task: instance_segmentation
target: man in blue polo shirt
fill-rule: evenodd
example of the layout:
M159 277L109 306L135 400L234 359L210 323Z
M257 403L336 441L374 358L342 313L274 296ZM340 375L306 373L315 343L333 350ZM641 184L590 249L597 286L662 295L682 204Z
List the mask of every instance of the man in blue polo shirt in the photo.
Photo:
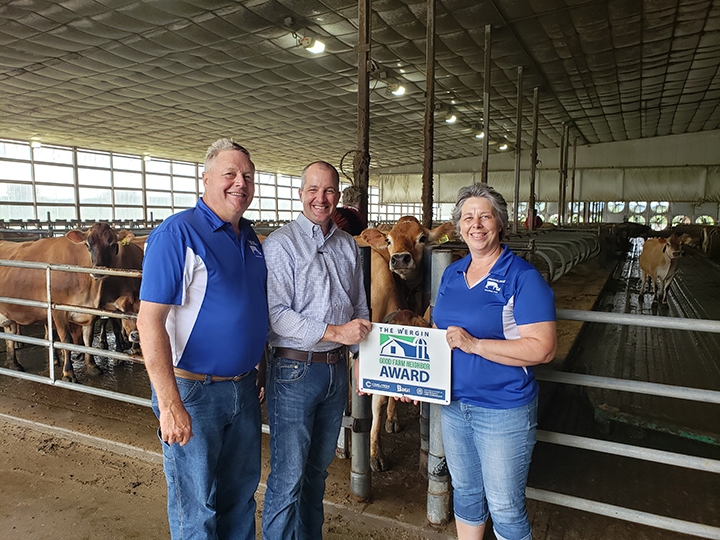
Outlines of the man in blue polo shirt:
M195 207L169 217L151 233L146 243L138 323L146 366L152 385L152 405L159 420L168 490L168 515L172 539L227 539L255 540L255 492L260 478L261 444L261 421L255 367L262 358L268 327L265 262L258 238L243 214L254 197L254 166L246 149L231 140L220 139L208 148L203 176L205 192Z

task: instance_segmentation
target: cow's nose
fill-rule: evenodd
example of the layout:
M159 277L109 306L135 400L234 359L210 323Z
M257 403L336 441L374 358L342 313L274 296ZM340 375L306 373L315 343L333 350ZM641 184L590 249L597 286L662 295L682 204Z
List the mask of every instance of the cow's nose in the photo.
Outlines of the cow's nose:
M129 335L129 341L132 343L138 343L140 342L139 333L138 331L131 331Z
M394 268L405 268L409 266L412 260L410 254L406 252L402 253L396 253L391 256L391 260Z

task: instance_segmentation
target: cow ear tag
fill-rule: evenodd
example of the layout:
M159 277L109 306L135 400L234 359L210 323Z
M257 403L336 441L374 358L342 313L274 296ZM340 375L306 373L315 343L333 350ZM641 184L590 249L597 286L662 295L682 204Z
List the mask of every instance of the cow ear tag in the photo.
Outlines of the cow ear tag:
M448 236L446 234L441 237L440 238L438 241L440 244L446 243L450 241Z

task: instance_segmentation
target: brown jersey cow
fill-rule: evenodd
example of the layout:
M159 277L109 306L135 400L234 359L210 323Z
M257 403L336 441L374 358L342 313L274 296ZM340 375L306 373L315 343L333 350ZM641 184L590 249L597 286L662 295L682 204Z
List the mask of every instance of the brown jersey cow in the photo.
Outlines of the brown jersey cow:
M691 237L687 234L679 234L673 233L667 238L650 238L645 241L642 253L639 258L639 262L642 273L641 295L644 293L647 277L651 278L653 292L656 298L660 294L659 301L665 305L667 291L673 279L683 253L682 245L692 243Z

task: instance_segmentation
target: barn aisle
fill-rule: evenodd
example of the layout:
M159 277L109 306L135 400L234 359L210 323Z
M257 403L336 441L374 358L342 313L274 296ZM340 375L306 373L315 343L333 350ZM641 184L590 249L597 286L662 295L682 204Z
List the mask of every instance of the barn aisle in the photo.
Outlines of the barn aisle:
M720 527L720 478L714 474L560 446L540 443L535 451L529 485L659 515ZM541 383L541 429L720 460L720 408L716 405L615 391ZM568 356L562 370L593 375L720 391L720 335L711 333L585 323ZM668 305L654 304L651 292L640 296L641 273L638 262L643 240L634 238L632 251L619 262L595 304L595 311L720 320L720 266L690 249L686 251L668 295ZM673 537L671 533L658 530L658 538Z

